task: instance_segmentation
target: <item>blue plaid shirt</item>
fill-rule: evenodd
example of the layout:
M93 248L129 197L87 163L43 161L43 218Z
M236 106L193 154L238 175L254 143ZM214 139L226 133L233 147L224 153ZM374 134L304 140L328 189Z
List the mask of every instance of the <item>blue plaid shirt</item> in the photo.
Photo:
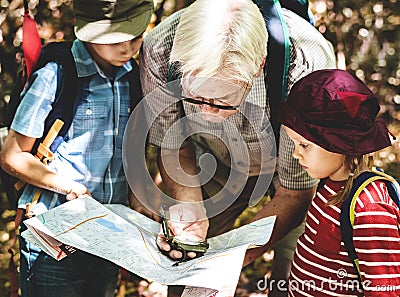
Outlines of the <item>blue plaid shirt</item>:
M128 120L130 105L129 84L126 75L133 68L129 61L119 69L114 79L106 76L94 62L81 41L75 40L72 47L72 52L76 65L78 77L88 77L78 104L76 113L66 139L59 147L54 154L55 160L48 165L67 180L73 180L85 185L96 200L102 203L128 203L128 188L122 165L122 143L125 126ZM17 132L29 137L40 138L43 133L44 122L52 107L57 86L57 65L51 62L37 71L38 76L23 94L23 99L17 111L11 128ZM43 191L39 201L33 210L37 214L54 207L66 201L65 196L49 191ZM19 200L19 207L24 208L26 203L31 201L36 188L28 184Z

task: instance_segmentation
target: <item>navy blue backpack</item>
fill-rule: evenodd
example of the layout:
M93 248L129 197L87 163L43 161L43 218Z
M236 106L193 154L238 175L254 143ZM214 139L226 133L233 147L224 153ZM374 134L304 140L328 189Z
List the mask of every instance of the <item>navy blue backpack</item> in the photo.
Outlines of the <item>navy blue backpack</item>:
M63 125L57 136L50 147L50 151L54 152L57 148L65 139L74 117L78 101L81 97L84 85L88 80L85 78L78 78L74 59L71 52L72 42L54 42L43 46L40 56L33 69L32 74L27 81L29 87L37 77L35 71L43 67L50 62L56 62L58 66L57 71L57 87L55 99L50 112L45 121L43 137L36 140L31 153L35 156L39 145L45 138L56 119L63 121ZM127 74L130 86L131 110L133 110L142 97L142 92L140 84L138 65L134 59L131 59L133 70ZM26 84L21 76L15 86L7 106L6 126L10 128L17 109L21 101L20 94ZM15 189L14 186L18 180L14 177L5 172L0 167L0 177L8 198L12 205L15 205L20 189Z

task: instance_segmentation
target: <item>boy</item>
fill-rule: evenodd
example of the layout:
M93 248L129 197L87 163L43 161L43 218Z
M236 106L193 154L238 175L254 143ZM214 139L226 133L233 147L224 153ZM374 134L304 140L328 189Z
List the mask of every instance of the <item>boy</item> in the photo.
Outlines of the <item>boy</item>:
M128 204L128 189L122 165L122 140L130 109L130 87L127 75L133 68L131 58L139 49L153 10L153 0L130 0L108 1L87 0L74 2L75 28L76 38L71 49L79 79L84 79L83 89L79 91L76 100L76 112L67 136L54 153L54 159L47 167L30 153L36 139L42 137L44 122L52 107L57 87L57 63L51 62L33 74L35 78L22 94L23 99L18 109L1 153L1 165L4 170L29 184L25 189L19 200L19 208L25 208L39 188L43 190L40 198L31 211L33 215L37 215L64 202L89 193L101 203L117 203ZM119 268L114 264L97 257L79 251L58 262L21 237L20 243L21 255L20 279L22 296L58 297L93 296L114 296Z

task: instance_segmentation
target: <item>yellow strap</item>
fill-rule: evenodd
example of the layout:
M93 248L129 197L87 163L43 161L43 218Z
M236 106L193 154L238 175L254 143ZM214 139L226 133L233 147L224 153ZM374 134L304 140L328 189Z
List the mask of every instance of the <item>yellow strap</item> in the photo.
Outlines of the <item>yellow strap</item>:
M360 276L360 280L361 278L361 271L359 265L359 259L357 258L353 260L355 261L354 262L358 272L358 275ZM363 284L363 281L361 280L361 284Z
M64 123L61 119L56 119L42 143L40 143L35 157L39 159L43 163L46 165L53 159L53 154L49 148L57 136L62 127ZM39 199L43 191L43 190L38 188L35 192L31 202L26 204L26 208L25 217L31 217L33 209L35 205ZM20 180L14 185L17 190L23 189L22 188L26 183Z
M37 148L37 153L36 155L39 160L46 165L48 165L54 158L53 153L51 152L49 147L47 147L42 143L40 143L38 149Z
M36 189L35 193L34 194L33 198L31 202L33 204L35 204L39 199L43 190L41 189Z
M36 155L34 156L37 158L42 162L47 165L48 165L49 161L51 161L53 157L53 155L49 149L50 146L53 142L57 136L61 129L64 124L63 120L57 119L56 119L54 123L52 125L50 129L42 143L39 144L38 150ZM20 180L19 180L15 183L14 187L18 193L18 191L19 191L24 187L26 183Z
M380 175L372 177L371 177L364 181L359 187L354 194L351 201L350 208L350 221L352 226L354 225L355 215L355 206L357 199L366 186L374 181L379 180L386 180L391 182L393 181L389 179L385 176L381 175L380 174L382 172L374 172L376 171L373 172L378 174Z
M383 177L387 180L391 182L396 189L397 192L400 196L400 186L397 180L393 177L383 172L376 169L376 167L373 167L372 170L374 173L379 175Z
M376 168L372 168L372 172L378 175L374 176L373 176L364 181L358 188L354 194L351 201L349 214L350 216L350 221L352 226L354 225L355 215L355 206L357 199L366 186L374 181L379 180L385 180L391 182L395 187L397 191L397 193L400 193L400 187L398 182L391 176L381 171L376 170ZM361 271L359 266L359 262L358 258L355 258L354 261L357 271L358 269L358 274L361 279Z

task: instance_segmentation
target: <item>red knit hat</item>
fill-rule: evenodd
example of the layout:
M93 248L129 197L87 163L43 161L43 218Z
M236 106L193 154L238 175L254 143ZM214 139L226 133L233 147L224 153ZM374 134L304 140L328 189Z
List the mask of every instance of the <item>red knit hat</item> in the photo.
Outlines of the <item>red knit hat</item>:
M292 88L286 102L282 102L278 116L278 121L296 132L308 140L331 152L347 155L362 155L377 151L391 145L388 129L383 119L376 117L380 109L377 98L363 82L346 71L334 69L316 71L299 80Z

